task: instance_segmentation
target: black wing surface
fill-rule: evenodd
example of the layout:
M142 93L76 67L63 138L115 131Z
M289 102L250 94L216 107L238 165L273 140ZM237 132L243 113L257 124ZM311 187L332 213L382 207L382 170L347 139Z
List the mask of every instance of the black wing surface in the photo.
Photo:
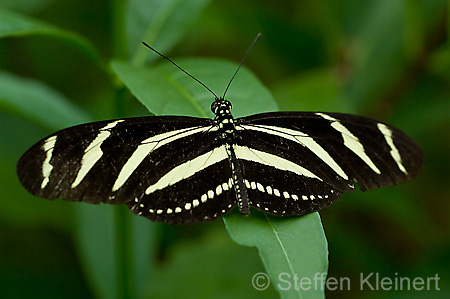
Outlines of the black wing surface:
M344 193L354 191L354 181L364 191L408 181L417 175L423 163L423 153L419 146L403 132L393 127L369 118L347 114L311 112L274 112L255 115L237 119L236 123L240 138L242 156L247 156L240 159L243 166L244 178L248 181L249 197L252 206L265 212L277 215L303 215L329 205ZM276 195L273 189L277 189Z
M214 219L230 211L235 206L233 194L229 192L229 167L221 144L217 144L215 128L211 119L187 117L164 116L162 117L142 117L95 122L76 126L59 131L43 139L28 150L20 159L17 166L19 179L26 189L34 195L50 199L62 198L63 200L114 204L127 203L128 208L135 213L153 220L171 223L186 223ZM221 204L214 204L213 199Z

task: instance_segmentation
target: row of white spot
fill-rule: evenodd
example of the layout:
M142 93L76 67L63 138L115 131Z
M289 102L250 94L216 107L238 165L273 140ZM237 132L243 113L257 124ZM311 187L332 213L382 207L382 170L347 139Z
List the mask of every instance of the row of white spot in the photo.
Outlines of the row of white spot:
M168 214L177 213L182 213L183 209L187 211L197 207L202 203L206 203L208 200L212 199L216 196L220 195L225 191L231 190L233 183L231 177L228 181L221 184L216 187L215 190L210 190L205 193L201 196L199 201L199 199L195 199L191 202L186 203L183 207L176 207L175 209L169 208L165 210L161 209L156 209L149 208L149 212L153 214L155 213L159 215L164 213ZM145 205L141 203L139 207L144 209ZM232 208L232 204L228 204L228 208ZM136 197L135 202L137 202L140 200ZM224 213L227 211L223 208L222 213Z
M281 192L277 189L270 186L265 187L261 183L257 182L249 182L248 180L244 180L247 188L250 189L257 190L261 192L267 192L267 194L272 195L279 197L283 197L286 199L292 198L295 201L299 200L299 196L295 194L290 194L286 191ZM306 200L325 199L330 196L326 194L324 195L301 195L302 200ZM261 208L261 203L256 203L256 207L267 212L270 212L269 207ZM277 210L270 211L275 214L279 214ZM284 210L280 212L283 215L287 212ZM330 193L334 193L334 190L330 190Z
M186 203L184 207L168 208L166 210L149 208L150 213L159 215L165 213L167 214L180 213L184 210L188 211L199 206L201 202L204 203L216 196L221 195L225 191L231 190L233 183L231 177L227 182L221 184L216 187L215 190L210 190L203 194L199 199L201 200L195 199L191 202ZM286 199L292 198L295 201L299 200L299 196L294 194L290 194L286 191L281 192L277 189L270 186L264 187L261 183L252 181L252 183L244 178L244 182L247 188L255 190L279 197L283 196ZM306 200L325 199L330 196L326 194L324 195L301 195L302 200ZM141 203L139 206L141 208L145 208L145 205ZM137 204L140 200L136 197L135 201ZM227 208L231 208L233 204L229 204ZM261 204L258 203L255 205L259 208ZM220 212L224 213L227 211L224 209ZM330 193L334 193L334 190L330 190ZM268 212L268 207L264 209ZM215 213L214 217L218 216ZM142 211L138 214L141 215Z
M296 201L300 198L295 194L290 194L286 191L281 192L277 189L270 186L268 186L264 187L261 183L252 181L253 182L249 182L249 181L245 179L244 181L246 185L247 188L250 189L257 190L261 192L267 192L267 194L272 195L272 194L278 197L282 196L286 199L292 198L295 202ZM330 197L327 195L302 195L301 198L304 200L311 200L327 198ZM334 189L329 192L334 193Z

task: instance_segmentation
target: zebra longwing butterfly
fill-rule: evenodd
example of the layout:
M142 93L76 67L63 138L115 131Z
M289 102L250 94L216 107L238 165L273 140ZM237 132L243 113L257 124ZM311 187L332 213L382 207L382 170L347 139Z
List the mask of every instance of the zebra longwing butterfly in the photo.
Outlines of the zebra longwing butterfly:
M63 129L39 141L22 156L17 165L18 176L24 187L32 194L49 199L61 198L65 200L93 203L125 204L134 213L152 220L174 224L184 224L216 219L228 213L237 205L243 215L250 214L250 207L276 216L301 215L320 210L340 198L343 193L355 191L355 181L363 191L408 181L417 175L423 163L423 153L419 146L404 133L393 127L369 118L349 114L318 112L276 112L260 114L234 119L231 114L232 104L224 97L218 97L200 81L215 96L211 109L215 115L214 119L177 116L150 116L94 122ZM178 67L175 63L145 44Z

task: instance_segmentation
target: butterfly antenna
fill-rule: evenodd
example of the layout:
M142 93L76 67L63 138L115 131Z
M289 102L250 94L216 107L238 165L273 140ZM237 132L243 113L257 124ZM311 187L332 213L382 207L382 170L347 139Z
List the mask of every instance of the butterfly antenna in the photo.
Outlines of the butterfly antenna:
M142 44L157 54L170 62L184 73L193 79L207 89L215 98L215 99L219 99L218 98L214 92L203 83L192 75L179 66L173 61L169 58L162 54L152 47L147 44L146 42L142 41Z
M250 51L253 47L261 35L261 33L258 33L251 45L244 56L239 66L233 75L226 88L223 94L222 100L223 99L225 99L225 96L233 80L237 74L244 62L246 58Z

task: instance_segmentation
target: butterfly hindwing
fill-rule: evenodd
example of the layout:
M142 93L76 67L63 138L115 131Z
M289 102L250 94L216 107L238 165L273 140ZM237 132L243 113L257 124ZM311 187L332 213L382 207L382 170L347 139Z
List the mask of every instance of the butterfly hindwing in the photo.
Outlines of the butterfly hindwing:
M265 164L256 162L261 158L258 154L254 154L254 161L246 160L241 161L244 179L247 189L250 205L255 208L267 213L279 216L297 215L298 216L313 212L329 205L333 202L339 199L342 193L338 191L317 177L310 176L310 173L303 171L303 175L294 168L290 169L288 165L285 169L279 162L273 164L267 159L263 157ZM253 152L253 150L246 148L249 152Z
M154 221L164 222L172 224L182 224L193 223L208 220L212 220L226 214L234 208L236 204L236 199L230 177L230 167L227 159L223 159L211 165L200 170L196 168L202 165L194 162L191 170L185 178L177 180L176 176L172 177L174 183L161 189L152 189L150 193L144 192L133 201L127 204L129 209L136 214L147 218ZM179 169L179 174L186 173L186 170ZM216 159L211 156L209 159ZM214 150L220 150L220 147Z

